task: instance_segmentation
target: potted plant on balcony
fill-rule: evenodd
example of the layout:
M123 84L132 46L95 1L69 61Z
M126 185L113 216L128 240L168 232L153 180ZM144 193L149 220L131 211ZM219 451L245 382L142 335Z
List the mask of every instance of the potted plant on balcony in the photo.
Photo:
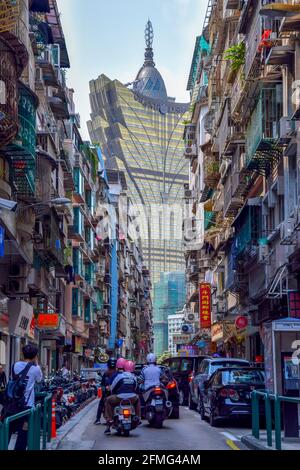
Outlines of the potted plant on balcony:
M241 67L245 64L246 52L245 42L240 42L242 43L236 44L227 49L224 54L224 60L230 60L231 62L231 68L230 73L228 77L228 83L232 83L237 74Z

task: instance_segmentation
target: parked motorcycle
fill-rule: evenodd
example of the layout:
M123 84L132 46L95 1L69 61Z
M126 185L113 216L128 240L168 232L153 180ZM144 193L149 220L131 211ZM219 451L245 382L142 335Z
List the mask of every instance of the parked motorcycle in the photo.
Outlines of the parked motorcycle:
M112 427L116 430L118 435L123 435L127 438L130 434L130 431L134 430L138 426L139 422L139 418L135 413L135 407L131 404L129 400L123 400L120 405L115 408L114 413L114 422Z
M163 423L166 418L170 416L173 407L171 402L167 399L167 395L165 389L161 386L155 386L150 392L147 400L145 406L145 415L150 425L158 429L163 427Z

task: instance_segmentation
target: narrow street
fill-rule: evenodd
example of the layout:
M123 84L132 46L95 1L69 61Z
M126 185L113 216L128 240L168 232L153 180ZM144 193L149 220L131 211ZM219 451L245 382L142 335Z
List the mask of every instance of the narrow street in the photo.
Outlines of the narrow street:
M60 443L58 450L109 450L113 451L122 449L131 450L188 450L192 451L199 450L245 450L246 448L240 441L241 436L250 434L250 429L246 427L241 428L237 426L228 428L221 427L213 428L206 422L201 421L200 414L181 407L181 416L180 420L166 420L164 428L160 430L149 428L146 421L136 430L132 432L129 438L119 437L114 433L110 436L104 436L105 425L97 426L93 424L98 404L97 401L86 413L82 412L82 418Z

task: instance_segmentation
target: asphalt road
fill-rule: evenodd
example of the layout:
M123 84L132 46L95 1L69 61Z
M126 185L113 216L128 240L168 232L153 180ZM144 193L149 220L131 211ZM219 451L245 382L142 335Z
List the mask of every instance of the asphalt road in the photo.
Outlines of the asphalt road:
M146 421L140 426L127 438L117 436L113 431L111 436L104 435L105 425L93 425L97 409L98 399L87 410L83 410L77 424L73 428L60 443L58 450L153 450L241 450L246 449L240 441L241 436L250 434L250 429L247 427L221 427L213 428L206 422L201 421L199 414L182 407L180 420L169 420L165 421L164 428L160 430L150 428Z

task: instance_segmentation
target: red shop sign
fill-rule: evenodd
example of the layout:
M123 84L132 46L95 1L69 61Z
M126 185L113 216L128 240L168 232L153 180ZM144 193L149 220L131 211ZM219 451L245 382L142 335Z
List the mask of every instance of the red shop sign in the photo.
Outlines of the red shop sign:
M243 329L247 327L248 325L248 319L244 316L238 316L240 317L236 318L235 323L236 328L241 329Z
M207 283L200 283L199 292L199 308L200 310L199 314L200 320L200 328L203 329L207 328L211 328L211 285Z
M37 328L42 329L58 329L59 327L59 315L57 314L44 314L40 313L37 318L37 325L36 323Z

